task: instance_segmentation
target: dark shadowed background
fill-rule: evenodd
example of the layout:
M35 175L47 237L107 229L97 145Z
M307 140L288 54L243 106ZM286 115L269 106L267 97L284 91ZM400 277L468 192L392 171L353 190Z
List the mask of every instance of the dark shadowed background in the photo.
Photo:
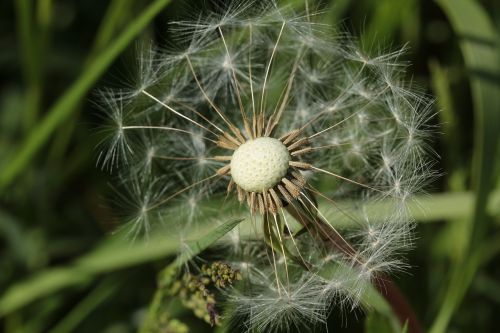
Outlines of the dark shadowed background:
M185 15L195 1L71 0L16 0L0 2L0 328L5 332L135 332L156 288L156 275L172 258L172 251L161 244L139 257L123 257L124 245L112 245L109 236L119 223L119 213L110 202L109 176L96 167L99 119L93 106L92 92L99 86L117 84L126 77L128 63L133 62L132 51L137 42L153 40L160 44L169 42L168 21ZM418 221L416 247L409 254L411 269L395 278L415 308L424 326L431 332L498 332L500 324L500 185L499 181L500 83L500 2L469 0L351 0L309 1L311 6L324 10L325 22L339 26L359 37L365 45L396 47L406 44L410 48L404 59L412 62L407 76L436 98L435 108L439 115L432 122L440 126L431 143L440 157L437 169L443 174L428 190L430 194L422 200L422 212L415 214ZM388 332L383 322L373 313L347 313L345 319L334 313L329 322L330 332ZM194 332L208 332L214 330L179 305L172 312ZM301 9L304 0L279 1Z

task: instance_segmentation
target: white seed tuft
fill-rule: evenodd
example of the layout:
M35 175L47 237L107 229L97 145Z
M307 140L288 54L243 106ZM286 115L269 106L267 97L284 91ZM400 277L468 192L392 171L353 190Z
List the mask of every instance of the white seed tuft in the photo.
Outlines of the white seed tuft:
M384 274L401 271L408 267L399 257L411 244L412 221L408 214L408 201L434 176L427 155L433 152L428 143L433 102L404 78L407 64L399 60L405 49L390 51L365 49L353 38L317 23L317 13L298 14L279 7L275 0L233 0L230 5L195 13L191 19L172 23L169 28L175 44L165 49L146 45L139 50L137 74L122 88L101 90L99 107L107 112L108 124L101 129L108 137L102 142L99 163L119 174L119 189L128 189L122 203L132 238L164 230L151 228L161 225L179 234L181 259L195 255L191 240L193 231L233 217L250 216L221 241L227 250L226 259L243 277L242 282L223 292L231 305L220 314L225 316L232 311L238 323L250 332L303 330L325 322L332 304L348 311L361 304L369 284ZM201 260L220 259L221 249L202 254ZM185 269L193 269L197 261L191 261Z

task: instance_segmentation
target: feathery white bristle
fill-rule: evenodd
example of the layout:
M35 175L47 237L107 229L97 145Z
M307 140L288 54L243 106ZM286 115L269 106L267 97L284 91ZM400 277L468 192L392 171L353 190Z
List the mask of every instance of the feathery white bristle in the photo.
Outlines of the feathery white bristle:
M411 246L412 221L408 216L408 204L434 175L428 157L433 152L428 144L433 102L410 82L404 81L408 64L403 60L407 47L390 51L364 48L352 37L315 22L316 13L297 14L291 9L279 8L274 1L240 0L195 14L189 19L170 23L169 27L177 46L161 50L151 45L138 45L138 59L122 89L105 89L99 93L99 107L107 113L108 123L102 130L108 137L100 144L99 165L119 173L121 186L129 188L129 195L123 203L129 207L131 231L133 237L153 231L152 225L157 219L187 240L189 231L218 220L221 215L246 215L251 223L230 234L224 241L228 261L242 272L241 286L227 291L227 297L236 307L236 315L242 316L247 329L260 332L287 330L305 323L324 323L332 303L349 310L359 304L369 283L379 274L404 270L407 266L399 255ZM281 145L289 160L267 183L253 173L255 165L244 159L239 168L230 161L248 143L254 141L258 127L264 140L273 140ZM321 219L344 246L344 252L324 244L332 239L319 239L311 225L299 220L303 216ZM305 143L294 149L285 141L290 132L296 130ZM371 208L379 203L385 208L376 212ZM257 163L266 164L271 158L262 158ZM300 166L301 172L289 166L293 163ZM259 188L248 186L248 182L259 183ZM350 221L339 228L335 222ZM256 150L244 156L258 155ZM184 251L191 252L186 241ZM247 204L233 205L238 200ZM322 200L318 208L315 200Z

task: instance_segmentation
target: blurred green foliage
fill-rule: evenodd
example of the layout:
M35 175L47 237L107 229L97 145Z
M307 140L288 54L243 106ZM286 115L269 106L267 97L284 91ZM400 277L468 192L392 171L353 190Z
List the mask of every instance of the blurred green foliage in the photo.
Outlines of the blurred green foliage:
M95 167L97 135L92 134L100 122L92 105L91 90L102 83L113 84L123 76L125 65L137 40L164 42L168 39L167 22L190 11L184 1L172 0L133 1L129 0L92 1L17 0L1 2L0 10L0 324L5 332L135 332L153 299L148 315L158 310L154 304L161 289L156 290L157 271L164 279L183 257L168 266L176 249L176 240L165 238L152 239L146 248L141 244L128 245L109 235L116 228L113 207L106 199L110 194L106 175ZM421 200L422 209L411 209L419 222L417 247L410 255L411 273L396 279L430 332L498 332L500 307L500 149L498 144L500 119L500 3L493 1L461 0L332 0L313 3L324 11L323 22L333 25L340 24L355 35L368 47L408 45L410 49L406 57L413 64L408 76L436 98L438 132L432 145L441 158L439 168L443 175L433 185L428 196ZM333 314L329 326L333 331L360 332L386 332L390 329L384 315L372 313L348 315L346 328L339 315ZM177 304L171 314L189 324L190 332L208 332L210 327ZM238 221L231 221L200 238L199 251L204 249ZM303 9L304 0L280 1Z

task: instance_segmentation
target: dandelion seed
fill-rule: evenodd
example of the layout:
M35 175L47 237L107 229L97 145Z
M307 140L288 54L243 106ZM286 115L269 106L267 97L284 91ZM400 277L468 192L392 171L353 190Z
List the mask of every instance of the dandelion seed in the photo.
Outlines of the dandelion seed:
M423 187L431 173L426 142L430 128L425 124L430 117L431 101L403 80L406 64L399 61L405 49L371 55L357 47L354 39L343 34L331 39L332 31L314 21L315 13L301 15L280 8L272 1L238 1L190 20L171 23L172 32L186 48L179 50L146 50L150 55L140 54L143 76L134 93L115 94L104 91L101 97L108 110L113 130L99 160L101 164L129 170L139 187L168 180L171 185L144 202L131 222L136 229L150 229L147 217L153 211L174 206L166 219L191 227L201 219L201 202L225 197L224 203L237 200L241 206L232 209L248 216L252 226L228 237L228 259L243 275L241 286L225 290L226 296L237 306L236 314L244 317L247 330L270 331L300 326L300 322L324 323L331 303L352 308L358 304L367 285L381 273L401 270L406 266L397 256L410 242L411 220L407 217L406 206L412 195ZM317 199L323 200L332 210L353 222L352 230L336 229ZM381 214L365 213L364 206L381 200L389 207ZM338 204L338 199L351 199L357 204L349 209ZM351 212L363 211L365 219L357 220Z

